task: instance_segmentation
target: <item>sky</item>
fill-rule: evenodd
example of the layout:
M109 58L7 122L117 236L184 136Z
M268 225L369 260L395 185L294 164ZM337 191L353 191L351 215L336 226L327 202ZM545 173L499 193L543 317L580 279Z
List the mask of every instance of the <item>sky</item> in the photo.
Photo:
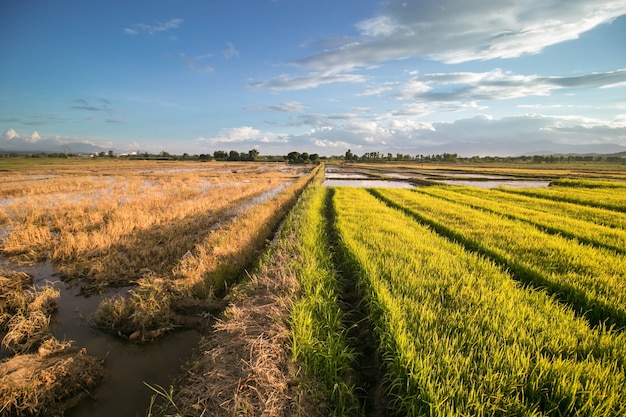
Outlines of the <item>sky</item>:
M0 13L0 150L34 149L54 145L77 149L80 142L120 152L211 154L217 150L246 152L255 148L263 155L285 155L292 151L334 155L371 152L417 154L457 153L462 156L515 155L548 152L626 152L626 0L401 0L153 0L147 1L1 0Z

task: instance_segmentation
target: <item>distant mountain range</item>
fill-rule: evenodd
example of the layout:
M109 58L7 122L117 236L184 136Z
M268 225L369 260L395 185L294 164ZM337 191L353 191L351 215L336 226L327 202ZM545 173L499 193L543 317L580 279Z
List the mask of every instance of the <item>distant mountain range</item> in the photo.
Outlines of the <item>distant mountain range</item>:
M30 154L43 153L60 153L83 154L94 154L102 152L108 152L111 148L106 148L88 143L76 142L63 144L54 139L44 139L34 142L30 142L22 140L13 140L0 142L0 153L26 153Z
M393 154L399 153L413 155L434 155L447 153L456 154L463 157L480 156L525 156L540 155L544 156L551 155L567 156L572 155L601 155L626 156L626 146L615 144L594 144L572 145L544 141L526 142L485 142L477 141L475 142L452 142L441 144L398 149L378 149L377 151L385 153L389 152ZM50 153L95 154L112 150L117 154L119 150L103 147L95 144L82 142L63 143L57 139L42 139L34 141L16 137L9 139L0 137L0 153ZM293 151L299 149L285 149L284 154ZM201 153L189 149L188 154ZM357 155L368 151L361 152L353 150ZM263 149L259 150L263 155Z

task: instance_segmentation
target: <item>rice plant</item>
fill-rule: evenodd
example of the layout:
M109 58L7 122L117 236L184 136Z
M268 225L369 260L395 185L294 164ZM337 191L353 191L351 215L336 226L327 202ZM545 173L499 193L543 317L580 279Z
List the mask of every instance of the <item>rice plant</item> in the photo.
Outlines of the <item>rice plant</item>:
M542 292L519 287L506 272L491 262L438 235L402 212L387 206L362 189L340 189L335 192L336 227L340 237L341 250L359 276L380 340L380 348L387 364L387 377L393 409L403 415L417 416L506 415L538 416L542 415L617 416L626 412L626 406L622 400L626 394L626 341L624 335L601 329L591 329L586 322Z
M355 362L355 354L348 344L343 312L340 307L340 278L334 266L330 250L329 239L326 233L325 202L328 191L325 187L310 187L303 196L301 203L304 207L300 212L300 216L296 219L298 234L294 249L296 255L291 263L301 287L301 293L291 308L292 346L293 355L303 367L306 372L313 375L320 380L325 388L325 397L330 399L334 416L353 415L360 409L354 383L351 379Z
M595 248L561 236L548 234L529 224L435 197L419 190L405 192L391 189L381 190L374 192L448 237L463 243L466 247L488 256L513 271L518 279L536 286L548 288L555 295L595 323L607 322L621 327L626 326L626 258L610 250Z
M566 203L562 203L556 208L550 209L542 206L543 199L533 198L517 198L512 194L504 194L474 187L433 187L423 189L421 192L451 201L459 203L507 217L524 221L552 234L557 234L595 246L626 254L626 228L608 226L602 223L598 224L593 219L581 219L560 210ZM622 223L626 226L626 214L612 212L596 208L589 208L588 210L599 216L610 218L611 223ZM580 212L580 206L574 205L574 212Z

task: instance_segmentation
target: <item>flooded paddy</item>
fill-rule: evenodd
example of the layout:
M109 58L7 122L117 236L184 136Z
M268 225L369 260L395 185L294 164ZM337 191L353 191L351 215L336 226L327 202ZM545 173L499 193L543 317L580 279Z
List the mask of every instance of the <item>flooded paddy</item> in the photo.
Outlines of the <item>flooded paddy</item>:
M179 373L182 365L191 358L198 345L200 333L194 330L175 331L150 344L131 344L122 338L96 329L90 321L102 298L101 294L88 297L80 295L80 288L60 281L50 263L42 263L27 267L19 267L2 263L2 267L25 272L32 276L35 287L51 285L60 292L57 311L53 314L51 322L52 335L61 341L71 341L74 347L86 350L89 355L104 360L105 374L100 384L83 400L63 414L67 417L81 417L138 416L145 415L154 392L146 385L168 387ZM109 297L129 290L121 288L104 294ZM1 357L6 357L10 352L2 351Z
M146 416L154 392L148 385L167 389L182 372L182 365L192 360L202 337L210 334L215 316L227 303L214 293L233 284L271 236L272 224L279 221L295 188L304 184L313 167L247 163L218 163L178 166L167 164L127 164L121 171L114 161L95 174L96 166L85 164L84 175L44 174L10 186L8 180L0 190L0 268L29 273L35 287L51 287L58 291L57 308L50 316L50 334L60 342L72 341L70 346L104 362L104 376L83 400L65 412L64 416ZM140 291L143 303L155 301L156 312L142 311L140 304L123 319L130 321L137 317L163 317L163 323L147 322L134 329L98 328L95 320L103 304L112 300L123 302ZM178 299L164 291L178 284L185 295ZM0 349L0 362L21 355ZM203 286L199 280L214 276L218 284ZM4 178L19 177L19 173L1 173Z
M393 165L369 166L360 166L356 165L344 166L335 165L326 167L326 177L325 186L334 187L342 186L372 188L377 187L402 188L412 188L416 186L434 185L441 184L479 187L484 188L510 187L515 188L547 188L550 184L550 180L537 178L532 178L503 174L484 173L477 171L465 172L435 169L399 167Z

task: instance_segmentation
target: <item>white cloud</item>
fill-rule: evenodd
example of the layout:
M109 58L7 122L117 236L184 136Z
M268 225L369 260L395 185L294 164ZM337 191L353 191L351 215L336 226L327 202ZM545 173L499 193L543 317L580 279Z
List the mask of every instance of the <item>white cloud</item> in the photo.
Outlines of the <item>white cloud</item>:
M458 153L465 156L476 155L513 155L521 153L542 151L565 152L615 152L626 149L626 115L621 115L609 120L596 119L574 115L564 116L550 116L538 114L530 114L497 119L484 115L447 122L416 122L413 118L388 115L380 115L376 120L351 120L343 124L318 126L304 134L290 136L287 141L293 146L302 148L313 147L312 151L323 153L343 153L347 148L359 153L371 151L421 153L425 154L447 152Z
M394 82L387 82L378 86L370 88L356 95L361 96L363 96L378 95L385 91L387 91L391 90L400 83Z
M245 107L244 110L263 112L301 112L305 110L305 108L300 102L296 101L289 101L291 102L278 103L280 104L265 106L253 106Z
M140 30L154 36L155 33L162 32L178 28L182 24L184 20L179 18L173 18L168 21L163 23L162 22L158 22L152 25L143 23L135 24L130 27L124 29L125 34L133 35L137 34Z
M16 131L11 128L2 133L2 137L6 142L11 141L16 142L23 141L21 142L35 143L41 140L41 137L39 133L35 131L28 135L21 135Z
M19 140L20 136L14 129L10 128L3 132L3 138L7 140L10 140L18 138Z
M365 76L354 74L323 74L315 72L300 76L290 76L284 74L269 80L262 81L249 84L251 87L259 89L267 89L276 91L299 90L314 88L322 85L340 82L355 83L365 82Z
M357 27L363 35L375 37L380 36L390 36L395 32L399 30L398 23L392 18L388 16L379 16L357 23Z
M38 132L35 131L31 133L31 134L24 137L25 140L32 143L37 142L41 139L41 137Z
M419 56L448 63L516 57L526 54L538 53L548 46L577 38L583 33L599 25L608 23L626 13L626 2L611 0L572 0L567 2L560 0L502 0L495 2L487 2L480 0L443 0L435 2L419 1L389 0L384 5L380 14L356 24L362 39L332 50L327 50L294 62L313 71L332 73L349 71L359 67L366 67L386 61Z
M608 85L613 85L626 82L626 69L620 69L615 71L600 73L593 73L571 77L544 77L536 75L520 75L498 69L480 73L469 72L451 73L437 73L427 74L413 78L404 83L393 85L397 91L392 96L400 100L422 100L434 102L457 101L466 100L473 101L510 99L531 96L548 96L555 90L569 88L601 88Z
M270 132L263 132L250 126L241 126L243 127L226 128L222 128L217 135L206 138L202 137L197 140L197 143L203 146L213 147L226 146L233 146L242 145L251 146L260 144L281 143L285 141L281 136Z

